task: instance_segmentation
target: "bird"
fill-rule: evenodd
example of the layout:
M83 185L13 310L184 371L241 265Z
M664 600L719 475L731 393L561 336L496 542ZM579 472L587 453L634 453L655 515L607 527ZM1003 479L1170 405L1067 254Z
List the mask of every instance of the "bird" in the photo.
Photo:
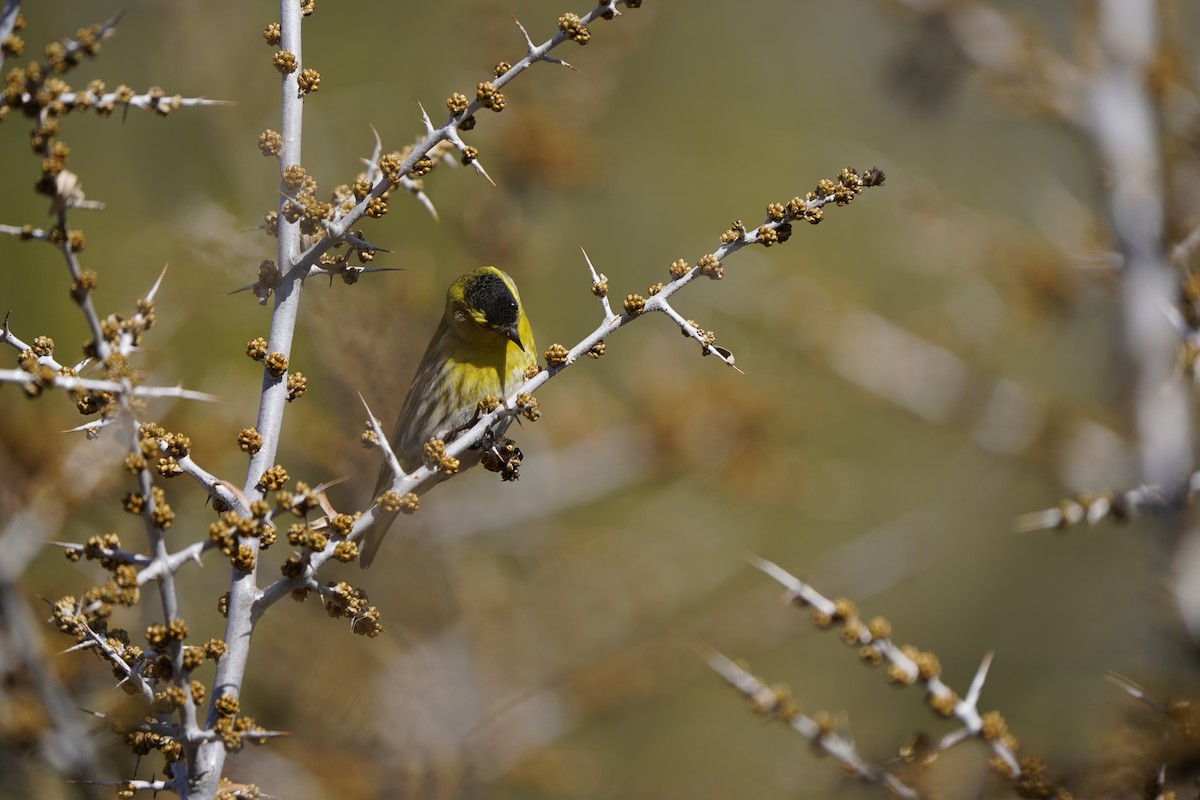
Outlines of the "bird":
M424 445L432 438L446 440L461 432L477 413L478 401L489 394L504 399L526 379L526 370L537 365L533 332L513 279L495 266L480 266L461 275L448 287L444 312L417 369L401 409L390 443L401 467L408 473L421 465ZM383 514L362 537L359 564L364 569L371 565L396 514ZM394 479L387 462L383 463L372 498L378 498ZM478 464L483 452L476 448L459 455L459 472ZM510 416L500 421L491 432L501 437L511 422ZM432 481L417 491L424 492L433 486Z

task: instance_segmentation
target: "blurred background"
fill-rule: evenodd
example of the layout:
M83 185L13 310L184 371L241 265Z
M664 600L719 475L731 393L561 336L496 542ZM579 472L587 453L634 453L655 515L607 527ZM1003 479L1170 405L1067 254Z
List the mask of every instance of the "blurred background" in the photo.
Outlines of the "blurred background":
M743 556L752 551L892 622L898 639L938 653L947 683L964 693L985 652L997 654L980 707L1001 709L1023 746L1065 777L1093 774L1096 762L1126 763L1128 720L1146 717L1157 747L1164 724L1104 680L1111 669L1166 697L1190 690L1196 660L1166 587L1170 538L1156 521L1016 534L1016 518L1083 490L1136 485L1113 244L1104 215L1104 177L1088 140L1034 103L1019 82L979 73L943 15L884 0L655 4L592 27L592 43L557 50L576 70L540 64L506 88L507 108L465 135L498 185L443 164L425 180L440 219L399 195L384 219L362 227L394 272L366 276L355 286L311 280L291 365L309 377L309 394L289 408L280 459L295 481L347 480L329 495L340 511L366 508L380 456L358 446L365 418L357 393L390 425L454 277L476 264L497 264L517 280L540 347L577 342L602 320L580 249L584 247L617 299L667 278L668 263L710 253L734 218L757 226L768 203L801 195L845 166L883 168L888 182L773 249L746 248L728 260L723 282L696 281L674 303L733 352L744 375L700 354L666 318L648 318L610 338L604 358L579 364L538 392L543 418L510 431L526 455L518 484L478 469L430 492L417 515L398 524L372 570L333 564L321 576L362 586L382 612L386 635L366 641L311 601L276 605L259 625L241 705L265 727L293 734L233 757L227 774L282 799L487 796L496 798L851 797L869 793L782 726L756 717L695 656L702 642L789 686L802 708L830 710L872 761L887 761L914 732L947 733L915 690L892 690L833 635L818 633ZM92 79L231 101L228 107L67 118L62 132L87 195L107 209L72 215L88 236L84 264L99 272L98 309L126 314L168 266L139 365L157 382L216 393L221 403L159 403L151 414L166 428L190 434L199 464L240 486L246 465L234 436L255 419L261 370L244 356L245 341L267 333L270 311L243 292L276 244L256 228L277 202L277 166L255 146L260 131L278 127L278 78L260 32L278 13L269 3L27 3L27 53L123 10L119 33L67 80L79 88ZM514 14L541 43L565 7L540 0L458 0L423 4L321 3L305 24L303 61L323 78L305 108L304 165L325 190L354 179L378 132L388 151L420 134L419 102L440 122L446 97L488 78L495 63L524 55ZM12 385L0 389L0 514L10 519L48 487L63 487L61 541L114 530L134 549L142 533L119 505L130 485L107 446L60 433L83 422L64 396L30 401ZM0 304L20 338L51 335L68 363L86 335L55 251L0 237ZM37 751L37 715L16 676L2 691L4 797L74 797ZM0 127L0 223L49 225L25 120L13 115ZM1069 63L1086 47L1090 3L989 2L1013 27ZM1200 7L1166 1L1161 95L1194 100ZM1167 149L1172 241L1186 234L1195 207L1196 115L1181 101ZM20 586L35 617L47 616L42 599L83 593L102 573L48 548L28 567ZM183 609L197 643L224 631L214 605L229 583L227 566L211 558L180 573ZM105 709L122 697L96 658L78 653L48 659L79 707ZM1007 793L986 778L987 750L971 743L944 757L932 779L947 798ZM213 512L185 478L164 487L179 517L169 536L179 546L204 537ZM101 736L105 775L129 777L134 757ZM135 632L157 618L152 594L116 621ZM264 554L267 580L288 552L285 542ZM48 653L71 643L45 625ZM82 486L93 466L105 480Z

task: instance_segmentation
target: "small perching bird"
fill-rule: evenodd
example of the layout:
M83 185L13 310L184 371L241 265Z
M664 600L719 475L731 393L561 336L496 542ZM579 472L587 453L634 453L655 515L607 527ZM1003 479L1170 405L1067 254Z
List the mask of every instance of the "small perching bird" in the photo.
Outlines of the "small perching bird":
M536 365L534 336L514 282L506 273L491 265L468 271L449 286L442 320L433 335L407 393L390 442L401 467L408 473L421 465L424 445L432 438L445 439L462 431L477 413L478 402L488 395L504 399L524 381L527 368ZM384 515L361 538L360 567L365 568L371 565L395 515ZM395 478L385 461L372 496L377 499ZM480 462L481 449L466 451L459 459L460 472ZM504 434L512 420L506 417L492 429L495 436Z

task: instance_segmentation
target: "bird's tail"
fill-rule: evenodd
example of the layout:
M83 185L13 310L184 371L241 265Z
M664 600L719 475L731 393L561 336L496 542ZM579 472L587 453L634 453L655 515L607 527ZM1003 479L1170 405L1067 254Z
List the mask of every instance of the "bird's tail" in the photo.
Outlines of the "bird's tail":
M360 547L359 564L362 569L368 568L374 560L382 543L392 524L396 515L386 513L379 509L379 515L374 524L367 531L359 541ZM391 472L385 462L380 471L374 491L372 495L372 500L377 499L390 484L392 477Z
M365 569L371 565L375 558L383 541L395 518L395 514L382 514L380 518L371 526L360 540L360 549L359 562L360 568Z

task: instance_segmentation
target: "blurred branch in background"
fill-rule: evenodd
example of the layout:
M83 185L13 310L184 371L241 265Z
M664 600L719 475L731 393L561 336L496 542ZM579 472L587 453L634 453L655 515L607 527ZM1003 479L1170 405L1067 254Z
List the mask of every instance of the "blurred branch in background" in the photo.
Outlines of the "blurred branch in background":
M1195 369L1194 277L1189 260L1197 207L1195 187L1182 199L1170 192L1189 171L1179 162L1196 160L1194 114L1172 114L1172 105L1195 106L1187 52L1169 26L1179 4L1149 0L1099 0L1071 21L1076 48L1072 58L1061 56L1039 23L986 3L903 0L895 4L917 14L923 33L899 67L894 85L923 106L938 104L949 86L940 72L945 65L967 64L1015 109L1037 112L1069 127L1093 146L1093 169L1103 190L1104 237L1120 276L1122 350L1129 379L1126 394L1141 486L1124 491L1092 491L1050 510L1021 517L1022 529L1059 528L1085 521L1152 515L1168 535L1162 544L1183 622L1195 642L1200 626L1200 549L1188 510L1194 501L1190 388L1183 373ZM830 362L847 379L932 423L959 425L965 416L978 444L1002 452L1017 453L1041 437L1048 404L1009 380L998 381L996 391L982 393L959 357L866 311L825 316L835 332L827 338ZM1151 770L1144 760L1133 785L1155 786L1160 798L1169 787L1189 784L1194 743L1184 723L1172 749ZM1043 764L1026 758L1017 770L1014 739L1005 759L1020 796L1067 796L1042 780ZM836 611L833 602L804 595L819 621L849 619L844 639L853 644L891 635L867 630L852 611ZM767 563L768 574L778 573L794 597L808 587ZM760 710L789 717L785 702L752 700ZM1130 730L1124 749L1144 752L1155 747ZM726 679L746 689L746 674L713 664ZM1101 782L1084 768L1071 782L1100 789ZM981 735L977 720L965 723L968 734ZM877 783L874 771L855 768L860 774ZM1165 153L1187 153L1186 159L1167 160ZM1195 691L1195 678L1184 683L1185 691ZM1155 678L1170 683L1170 669ZM755 682L750 693L767 690ZM930 57L940 47L946 58ZM982 735L994 744L1001 737Z
M982 739L994 753L993 768L1010 780L1030 781L1030 759L1018 766L1016 751L1018 744L999 712L980 713L977 706L992 659L991 652L984 658L966 694L961 696L941 680L941 664L936 654L909 645L899 646L894 643L891 623L880 615L866 622L860 618L855 604L847 598L829 599L809 585L769 561L751 555L750 563L786 588L785 601L803 608L812 608L812 623L820 629L839 628L845 644L857 648L857 655L869 666L886 666L886 681L900 687L919 684L925 689L927 705L940 717L956 719L962 727L923 745L921 753L900 753L905 761L930 767L940 754L971 738ZM782 692L769 688L719 654L710 653L705 656L711 668L748 698L756 711L790 722L798 713L798 706ZM918 797L918 791L879 768L860 764L855 753L846 753L841 738L833 734L833 726L828 714L820 714L828 720L825 724L806 725L805 735L820 748L850 765L859 775L905 797Z

